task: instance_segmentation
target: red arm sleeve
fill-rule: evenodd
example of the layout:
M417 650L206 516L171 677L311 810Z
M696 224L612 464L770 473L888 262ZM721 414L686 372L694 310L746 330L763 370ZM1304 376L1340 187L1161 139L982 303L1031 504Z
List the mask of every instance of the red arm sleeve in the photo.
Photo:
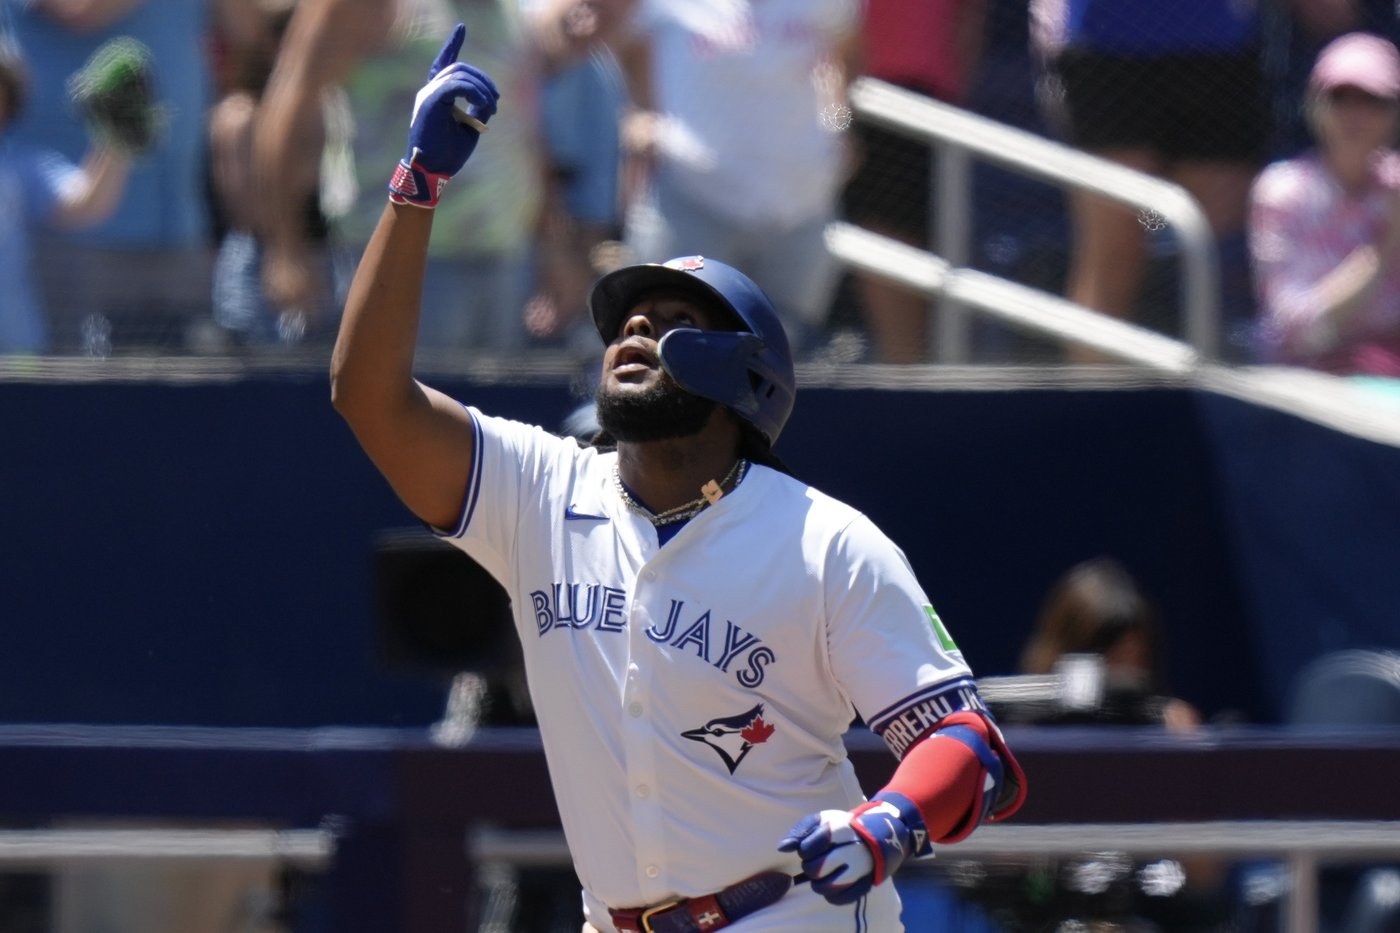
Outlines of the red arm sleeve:
M999 820L1011 815L1021 805L1025 790L1024 775L1002 740L996 726L983 716L973 712L957 712L947 717L908 749L891 779L881 793L891 792L902 796L917 806L931 842L953 843L969 835L984 819ZM940 732L951 727L961 727L970 731L992 759L988 761L966 741ZM997 785L1007 785L988 806L989 777Z

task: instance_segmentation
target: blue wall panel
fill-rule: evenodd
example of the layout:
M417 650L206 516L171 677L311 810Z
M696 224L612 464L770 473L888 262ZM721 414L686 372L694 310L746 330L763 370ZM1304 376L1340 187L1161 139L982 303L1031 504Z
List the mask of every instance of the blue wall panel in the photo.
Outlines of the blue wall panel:
M1045 591L1072 563L1106 552L1125 560L1160 607L1167 631L1168 673L1174 690L1213 714L1232 710L1261 723L1279 716L1290 679L1311 656L1332 647L1400 645L1400 452L1235 401L1185 389L920 391L805 389L779 449L800 476L866 511L903 548L979 674L1011 673ZM371 604L373 542L381 531L413 524L330 407L324 378L273 374L225 382L0 383L0 721L282 726L423 724L438 717L443 684L381 660ZM437 380L439 387L494 413L557 427L577 401L565 385L514 386Z

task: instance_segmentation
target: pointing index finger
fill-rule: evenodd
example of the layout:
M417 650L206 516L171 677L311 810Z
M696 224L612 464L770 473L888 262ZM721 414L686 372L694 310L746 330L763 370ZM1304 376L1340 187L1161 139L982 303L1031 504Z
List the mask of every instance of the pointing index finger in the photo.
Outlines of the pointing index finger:
M428 75L429 81L446 67L456 61L464 43L466 32L464 23L458 23L433 62Z

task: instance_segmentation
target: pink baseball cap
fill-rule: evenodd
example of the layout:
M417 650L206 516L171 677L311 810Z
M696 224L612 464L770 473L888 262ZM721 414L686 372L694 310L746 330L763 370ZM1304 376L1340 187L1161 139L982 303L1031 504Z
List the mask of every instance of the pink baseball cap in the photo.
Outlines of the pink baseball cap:
M1379 98L1400 99L1400 52L1393 43L1379 36L1366 33L1349 33L1331 41L1318 55L1310 76L1310 88L1316 93L1325 93L1341 87L1353 87Z

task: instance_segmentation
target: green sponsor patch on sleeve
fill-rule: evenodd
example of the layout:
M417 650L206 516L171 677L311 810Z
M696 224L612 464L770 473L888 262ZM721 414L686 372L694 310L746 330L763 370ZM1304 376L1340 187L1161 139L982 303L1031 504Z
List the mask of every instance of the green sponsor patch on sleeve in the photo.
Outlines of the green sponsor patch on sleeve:
M929 618L930 623L944 651L955 652L960 651L932 605L925 605L924 609Z

